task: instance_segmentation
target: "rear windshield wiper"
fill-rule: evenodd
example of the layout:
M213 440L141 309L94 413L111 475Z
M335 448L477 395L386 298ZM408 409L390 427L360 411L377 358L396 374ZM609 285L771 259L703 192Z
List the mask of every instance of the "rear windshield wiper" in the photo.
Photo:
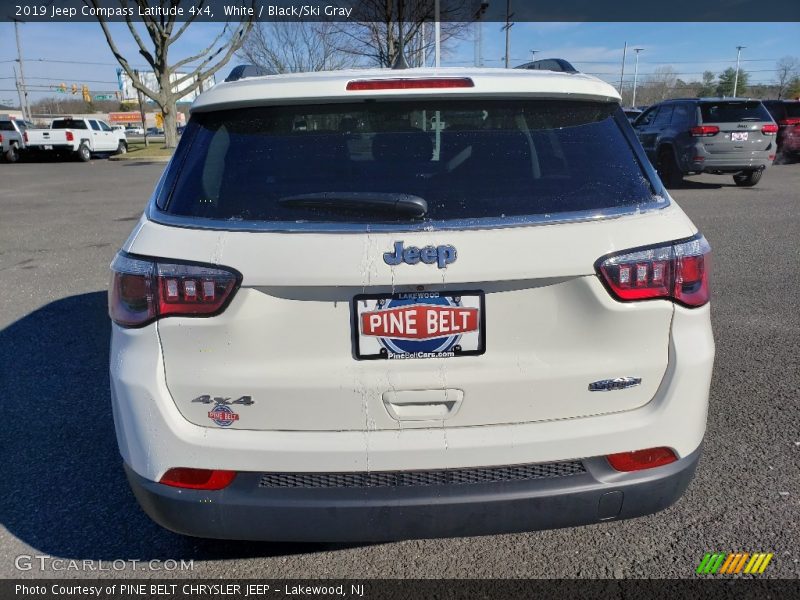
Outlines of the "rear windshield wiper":
M425 199L415 195L399 193L361 192L320 192L316 193L301 194L284 197L278 200L279 205L294 207L322 207L331 209L350 210L372 210L399 213L411 216L424 216L428 210L428 205Z

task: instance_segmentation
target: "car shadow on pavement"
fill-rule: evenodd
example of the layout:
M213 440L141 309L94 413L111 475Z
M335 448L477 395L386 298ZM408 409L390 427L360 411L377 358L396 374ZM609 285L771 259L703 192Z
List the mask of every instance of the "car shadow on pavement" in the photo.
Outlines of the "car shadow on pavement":
M106 310L106 293L98 291L54 301L0 330L0 375L4 421L0 438L0 480L5 490L0 508L0 520L10 534L42 554L70 559L123 560L191 559L204 560L274 556L316 552L349 547L340 545L260 543L194 539L174 534L157 526L140 510L127 484L116 442L111 411L108 372L110 324Z
M669 188L670 190L677 189L687 189L706 190L719 189L725 187L737 187L732 181L729 185L726 183L714 183L702 182L689 179L685 179L679 184Z

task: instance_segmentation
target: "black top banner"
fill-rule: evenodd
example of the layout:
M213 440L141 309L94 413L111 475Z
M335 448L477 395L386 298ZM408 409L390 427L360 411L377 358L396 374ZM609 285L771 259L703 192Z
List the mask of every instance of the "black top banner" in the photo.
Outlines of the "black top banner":
M354 21L361 22L406 21L437 20L436 0L144 0L0 0L0 21L45 22L92 22L99 17L111 22L136 21L152 16L174 21L224 22L245 20L264 21ZM527 22L800 22L800 0L671 0L667 3L636 0L563 0L546 2L526 0L440 0L438 14L439 21Z

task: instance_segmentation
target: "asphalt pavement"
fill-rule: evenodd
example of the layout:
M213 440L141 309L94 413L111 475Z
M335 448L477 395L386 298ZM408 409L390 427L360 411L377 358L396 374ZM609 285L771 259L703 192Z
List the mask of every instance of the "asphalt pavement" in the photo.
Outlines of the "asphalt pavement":
M125 481L114 436L107 377L109 325L106 314L108 265L141 213L164 164L92 162L0 164L0 384L2 391L1 431L0 577L185 577L188 572L154 570L133 561L193 561L192 577L333 578L691 577L706 551L774 552L775 557L763 577L800 577L800 188L800 164L771 167L756 188L737 188L729 177L700 176L672 194L707 237L713 247L713 319L717 350L704 455L687 494L670 509L649 517L580 528L499 536L349 546L211 541L186 538L159 528L140 511ZM111 571L63 570L71 561L102 561L87 564L122 566ZM38 556L66 559L57 571L50 560L24 558Z

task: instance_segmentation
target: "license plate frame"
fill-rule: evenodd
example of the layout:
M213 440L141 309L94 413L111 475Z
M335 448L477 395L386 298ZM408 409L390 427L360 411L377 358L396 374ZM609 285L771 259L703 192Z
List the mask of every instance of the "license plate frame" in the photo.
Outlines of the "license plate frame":
M428 292L424 291L355 295L351 304L352 356L357 360L383 360L449 358L483 355L486 349L486 326L485 293L479 290L444 290ZM416 339L404 337L384 337L375 332L381 327L365 334L362 328L365 314L372 315L386 312L414 312L418 318L423 313L425 322L430 313L437 313L440 323L452 319L454 325L459 320L468 328L461 332L451 331L441 336ZM412 306L414 310L402 309Z
M748 141L749 133L750 132L732 132L731 135L731 141Z

